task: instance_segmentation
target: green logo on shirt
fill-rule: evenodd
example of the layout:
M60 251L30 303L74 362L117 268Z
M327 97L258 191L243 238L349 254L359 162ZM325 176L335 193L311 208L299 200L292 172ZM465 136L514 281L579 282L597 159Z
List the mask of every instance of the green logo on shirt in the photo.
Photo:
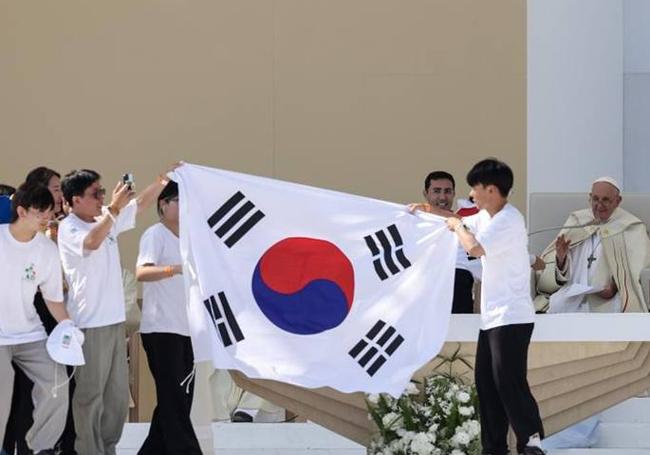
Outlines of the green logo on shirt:
M24 279L30 281L34 281L36 278L36 272L34 268L34 263L32 263L27 267L25 268L24 275Z

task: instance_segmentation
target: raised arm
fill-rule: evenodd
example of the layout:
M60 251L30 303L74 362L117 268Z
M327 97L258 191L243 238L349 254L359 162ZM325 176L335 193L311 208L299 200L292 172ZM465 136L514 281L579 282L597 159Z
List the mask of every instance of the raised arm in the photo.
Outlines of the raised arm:
M472 256L478 258L485 255L485 251L474 235L466 228L461 219L453 217L447 218L447 227L457 234L460 243L467 253Z
M133 197L134 193L130 190L128 186L119 182L114 189L112 195L112 200L103 216L89 232L84 239L83 246L84 250L88 250L92 251L98 249L109 233L115 221L120 212L129 202Z
M159 175L154 182L147 186L136 198L137 204L137 214L140 214L156 203L158 197L168 182L169 180L166 176L167 173L173 171L183 164L181 162L177 162L168 168L164 173Z

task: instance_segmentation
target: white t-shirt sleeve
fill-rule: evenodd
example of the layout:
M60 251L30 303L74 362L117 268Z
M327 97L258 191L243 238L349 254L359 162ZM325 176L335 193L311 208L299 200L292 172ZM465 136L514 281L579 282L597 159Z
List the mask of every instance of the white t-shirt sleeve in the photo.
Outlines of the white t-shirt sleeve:
M58 239L58 244L61 254L69 258L72 256L80 258L84 257L84 240L89 233L90 229L77 223L70 222L63 225L59 232Z
M476 233L478 229L479 217L479 213L466 217L463 217L462 220L463 224L471 231L469 232Z
M139 252L136 264L138 267L146 264L159 264L159 260L162 249L162 245L160 239L160 237L153 228L149 228L141 237L139 247Z
M45 275L39 285L41 291L44 299L54 302L63 302L63 279L61 265L56 247L54 244L48 246L48 257L47 262L49 266Z
M476 238L485 251L486 256L492 256L500 254L512 247L512 239L516 237L518 220L510 216L496 216L480 231L476 234Z
M118 234L129 230L135 228L136 223L137 207L137 201L133 199L121 210L118 216L115 221L114 232Z

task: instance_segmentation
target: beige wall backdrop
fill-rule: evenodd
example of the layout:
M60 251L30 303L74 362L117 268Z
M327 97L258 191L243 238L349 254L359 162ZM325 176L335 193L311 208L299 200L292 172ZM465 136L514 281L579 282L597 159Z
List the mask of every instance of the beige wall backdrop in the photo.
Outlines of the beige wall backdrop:
M111 187L124 171L132 171L141 187L172 161L180 160L278 178L404 203L420 199L423 176L434 168L448 169L460 180L459 194L467 193L463 175L474 162L486 156L495 155L511 163L516 175L514 202L524 210L526 185L526 5L520 0L256 0L58 1L0 0L0 182L17 184L30 168L45 164L63 172L84 166L102 172L105 186ZM123 239L124 265L133 265L138 235L154 218L153 213Z

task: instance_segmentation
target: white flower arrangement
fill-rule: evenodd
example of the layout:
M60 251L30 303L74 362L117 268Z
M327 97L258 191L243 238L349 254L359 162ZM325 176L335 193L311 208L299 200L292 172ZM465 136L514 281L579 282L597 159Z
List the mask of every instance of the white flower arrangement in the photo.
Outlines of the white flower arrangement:
M465 384L461 378L451 374L451 367L449 373L436 373L424 379L422 383L412 382L398 399L387 395L369 395L367 401L370 417L375 423L379 431L371 443L368 454L373 455L477 455L481 454L480 437L480 424L478 420L478 401L475 386ZM451 364L458 359L467 364L463 359L459 359L456 352L452 357L443 360Z

